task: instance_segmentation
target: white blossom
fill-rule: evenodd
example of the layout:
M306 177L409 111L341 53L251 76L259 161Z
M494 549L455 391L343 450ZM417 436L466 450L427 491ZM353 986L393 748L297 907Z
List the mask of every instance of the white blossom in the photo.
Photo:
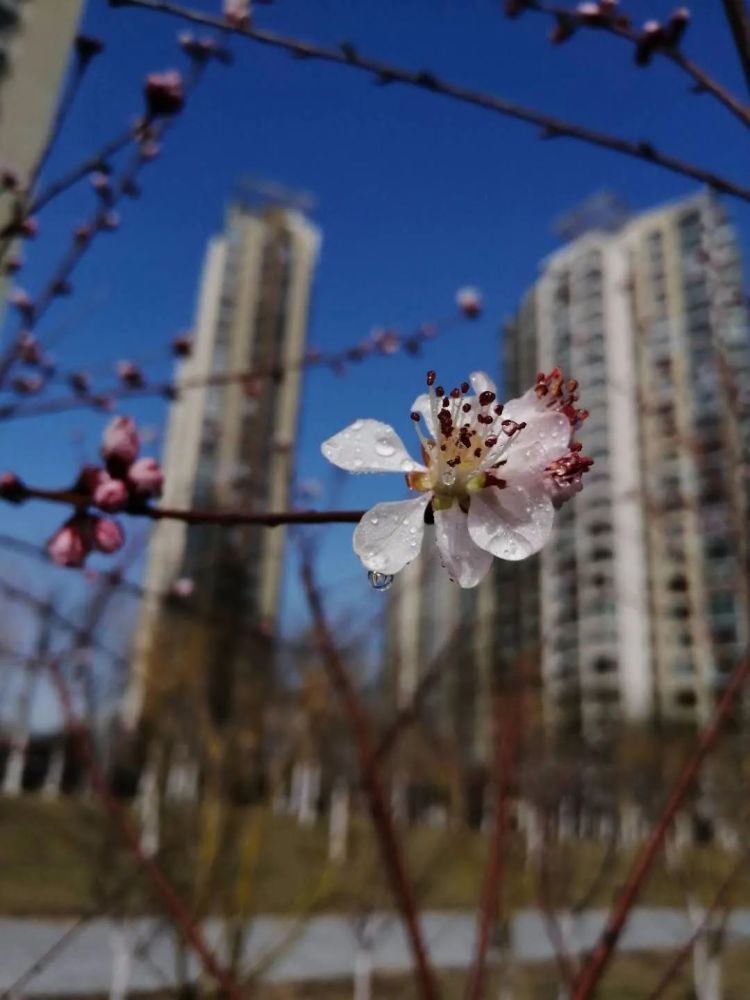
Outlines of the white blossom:
M427 524L434 520L435 536L442 562L452 579L463 587L475 587L487 573L494 557L516 561L536 553L550 537L555 509L581 489L581 476L593 462L581 455L581 446L572 437L588 413L575 407L577 382L565 380L558 368L548 375L540 374L535 385L522 396L503 405L497 402L496 388L487 373L473 372L468 383L447 393L435 383L435 372L427 372L428 392L417 397L410 412L421 443L421 463L410 457L394 428L375 419L359 419L323 443L322 454L336 466L353 473L394 472L405 474L407 485L417 496L410 499L377 504L363 516L354 533L353 549L369 572L392 575L418 556Z

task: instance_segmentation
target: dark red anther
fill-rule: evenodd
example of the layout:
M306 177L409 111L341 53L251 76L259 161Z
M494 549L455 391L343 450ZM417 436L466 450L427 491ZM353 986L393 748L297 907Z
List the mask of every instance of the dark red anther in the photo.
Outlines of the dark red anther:
M445 395L445 391L443 387L441 386L437 386L435 390L436 396L441 397Z
M464 413L467 413L471 411L471 404L467 403L463 404L462 409Z
M489 390L484 390L479 396L479 402L481 406L487 406L494 402L496 398L496 394Z
M415 422L419 422L421 418L420 414L416 411L412 411L410 414L410 418Z
M503 413L504 408L503 404L497 404L494 408L494 413L499 416Z
M470 389L470 385L466 382L463 382L460 387L463 394L467 393Z
M426 382L429 387L433 386L435 382L436 378L436 372L433 370L428 370L426 377Z
M445 408L449 407L450 403L448 398L446 396L442 401L442 407Z
M461 393L459 389L457 388L453 388L450 393L450 395L453 399L457 399L460 397Z
M485 441L485 446L489 448L494 447L497 443L498 438L494 437L488 437Z

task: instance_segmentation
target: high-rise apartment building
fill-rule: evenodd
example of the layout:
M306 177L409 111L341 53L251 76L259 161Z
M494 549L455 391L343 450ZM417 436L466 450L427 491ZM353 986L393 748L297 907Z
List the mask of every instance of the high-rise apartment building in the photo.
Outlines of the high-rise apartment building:
M14 169L22 179L28 176L44 145L52 120L82 7L82 0L0 0L0 165Z
M626 219L604 220L601 215L543 263L541 275L505 332L507 395L514 395L540 371L557 365L579 380L582 404L591 412L580 433L585 453L596 460L581 494L559 512L551 541L540 555L531 581L524 579L514 601L524 611L511 623L498 622L498 644L506 645L519 622L532 621L540 608L541 662L546 712L551 723L595 736L612 719L706 720L747 642L747 477L750 351L738 245L721 205L708 192ZM520 579L503 573L504 593Z
M196 316L192 354L182 365L178 380L184 387L171 405L163 461L165 477L164 506L219 511L223 509L283 509L288 506L311 290L320 242L319 231L297 206L266 201L259 205L248 195L236 199L229 209L223 232L210 240L205 257ZM174 654L177 641L181 660L192 659L191 673L205 694L205 710L217 726L238 712L270 668L271 652L262 642L273 634L279 603L285 534L283 528L187 526L175 521L163 521L153 528L144 583L146 591L135 641L132 678L125 702L125 724L131 726L157 708L164 681L159 661ZM164 597L181 577L193 581L189 639Z

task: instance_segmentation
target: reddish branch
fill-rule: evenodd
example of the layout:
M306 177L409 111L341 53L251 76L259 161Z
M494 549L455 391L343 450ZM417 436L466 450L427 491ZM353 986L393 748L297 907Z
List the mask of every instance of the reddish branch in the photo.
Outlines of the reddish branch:
M495 95L443 80L430 70L413 71L360 55L351 43L346 42L337 47L326 47L253 27L231 27L222 18L190 9L168 0L109 0L113 6L136 7L175 16L189 22L215 28L271 47L285 50L302 59L315 59L360 70L373 76L381 84L398 83L415 87L540 127L544 138L567 137L654 164L697 181L714 189L744 200L750 200L750 188L744 187L705 169L661 152L649 141L632 141L558 118Z
M720 885L704 914L703 918L690 936L676 953L671 960L653 991L648 995L647 1000L657 1000L673 982L675 978L691 955L699 939L706 931L714 913L724 902L735 881L742 870L747 864L750 857L750 851L744 851Z
M710 94L723 105L740 121L747 127L750 127L750 108L683 53L679 45L663 45L654 49L654 56L659 56L668 60L678 67L694 81L696 92ZM575 25L576 30L587 29L603 31L622 39L634 46L639 44L641 32L632 28L626 20L615 13L612 17L588 18L572 8L539 0L523 0L523 8L546 14L558 19L558 23Z
M485 872L483 897L478 918L475 956L465 995L467 1000L480 1000L484 995L486 964L486 955L493 929L501 922L501 907L504 866L507 850L508 817L513 765L521 731L521 705L520 694L511 699L505 711L503 692L496 690L492 697L494 760L494 771L495 775L493 824L487 868Z
M143 506L126 507L124 513L156 520L177 520L189 524L236 525L240 524L273 527L290 524L358 523L365 512L361 510L320 511L300 510L272 512L238 511L214 511ZM39 499L71 506L79 510L87 509L91 504L91 497L76 493L70 490L50 490L35 488L20 484L21 494L13 502L29 499Z
M110 791L107 781L97 761L88 730L76 717L67 686L57 663L53 660L49 665L51 677L61 705L66 727L76 741L85 767L89 773L93 787L113 825L135 860L149 879L155 892L161 900L166 910L200 959L205 972L217 983L225 1000L241 1000L239 991L232 980L219 964L205 940L199 927L193 920L189 912L177 895L159 866L143 851L138 834L132 827L125 811Z
M670 826L696 779L704 759L711 751L727 725L750 674L750 658L738 664L729 681L711 722L703 732L694 753L687 763L672 790L657 823L642 848L608 919L604 930L588 962L584 967L573 992L573 1000L590 1000L611 959L635 901L647 878L664 841Z
M370 721L351 681L330 630L309 559L305 555L302 565L302 579L326 673L340 700L355 740L363 784L366 792L371 815L380 846L385 867L404 922L415 965L415 973L420 996L425 1000L436 1000L438 992L419 921L413 889L408 876L401 847L387 799L386 792L376 758L376 744Z

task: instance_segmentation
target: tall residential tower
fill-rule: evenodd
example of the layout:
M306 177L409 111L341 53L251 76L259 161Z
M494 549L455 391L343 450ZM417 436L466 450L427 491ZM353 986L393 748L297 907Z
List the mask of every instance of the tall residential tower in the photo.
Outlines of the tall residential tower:
M179 378L183 388L171 406L164 454L165 506L219 511L223 509L284 509L288 506L311 290L320 242L319 232L296 204L258 201L246 193L230 206L223 232L209 241L201 281L191 357L183 363ZM143 714L158 710L162 660L174 654L175 633L190 647L181 652L194 660L191 671L202 680L208 714L216 725L221 725L251 697L249 690L270 667L270 651L261 646L273 634L279 602L285 533L283 528L195 526L165 521L155 525L149 549L144 599L134 652L133 674L125 705L126 724L133 726ZM177 629L167 595L180 577L192 580L191 639Z
M580 381L581 402L592 414L580 433L585 453L596 459L582 493L559 512L552 540L540 555L534 583L515 595L532 619L537 601L541 609L541 660L546 708L549 721L595 735L612 719L636 721L657 715L665 720L706 720L747 640L747 476L750 351L737 241L715 197L702 194L627 219L599 216L544 262L541 275L505 332L507 395L512 395L538 371L558 365Z

